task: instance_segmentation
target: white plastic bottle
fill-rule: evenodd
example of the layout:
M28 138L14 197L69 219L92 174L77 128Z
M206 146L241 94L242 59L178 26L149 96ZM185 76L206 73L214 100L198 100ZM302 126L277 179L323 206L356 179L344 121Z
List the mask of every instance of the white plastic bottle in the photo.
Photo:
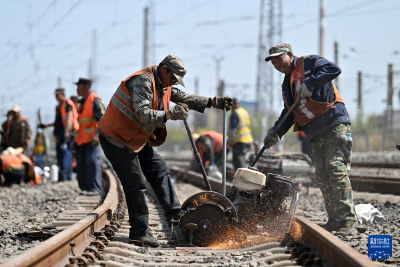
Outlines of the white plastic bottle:
M51 164L50 171L50 177L52 182L57 182L58 180L58 173L59 169L57 165L53 164L52 166Z

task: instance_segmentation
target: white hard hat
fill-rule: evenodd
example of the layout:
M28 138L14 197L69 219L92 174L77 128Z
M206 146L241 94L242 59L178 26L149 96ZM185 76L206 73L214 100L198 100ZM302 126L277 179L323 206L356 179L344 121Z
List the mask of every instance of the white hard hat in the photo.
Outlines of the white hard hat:
M15 104L13 105L11 110L18 113L20 112L20 106L17 104Z

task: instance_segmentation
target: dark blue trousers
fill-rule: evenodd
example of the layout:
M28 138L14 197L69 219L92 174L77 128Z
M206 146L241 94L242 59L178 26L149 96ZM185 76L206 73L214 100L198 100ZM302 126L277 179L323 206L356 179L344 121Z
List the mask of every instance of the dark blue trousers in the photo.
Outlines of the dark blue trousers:
M58 180L60 181L71 180L72 178L72 168L73 170L72 163L73 165L71 149L73 142L73 141L67 142L69 143L64 143L64 139L63 134L64 130L62 128L61 134L58 135L58 143L56 143L56 150L59 169L59 175Z
M131 226L129 237L131 238L143 235L150 232L149 225L149 212L145 197L146 186L145 179L149 182L165 212L165 217L169 220L177 216L181 207L180 202L177 196L170 178L168 169L166 164L162 157L147 144L139 153L130 153L128 150L120 148L112 144L104 137L100 135L100 142L106 157L110 161L113 168L122 184L124 191L128 208L130 225Z
M81 190L89 191L102 192L102 173L100 157L101 155L101 150L100 146L93 147L92 142L77 146L77 165L76 167L78 183Z

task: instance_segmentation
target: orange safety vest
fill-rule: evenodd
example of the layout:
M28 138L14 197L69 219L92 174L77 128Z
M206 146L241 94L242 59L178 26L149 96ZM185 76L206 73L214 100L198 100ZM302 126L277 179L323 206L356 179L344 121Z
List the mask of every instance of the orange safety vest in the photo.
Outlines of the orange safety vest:
M322 115L332 108L335 108L334 104L337 102L345 104L339 92L334 84L332 82L333 86L335 95L335 100L331 103L314 101L311 97L301 98L297 107L293 111L294 116L295 120L295 131L301 126L305 125L317 117ZM304 60L306 56L298 58L296 67L292 73L290 78L290 82L292 89L292 95L294 99L296 99L297 93L296 86L298 81L302 84L304 80ZM285 103L288 109L291 107L285 99Z
M19 118L21 130L21 147L26 148L28 144L29 140L30 139L26 139L26 131L27 129L26 124L28 121L28 120L25 116L21 115L20 114ZM5 132L3 137L4 139L4 143L5 145L9 145L9 142L11 127L13 120L10 120L7 125L7 128Z
M34 165L32 161L29 157L22 153L17 156L23 163L24 163L28 165L28 168L26 173L26 177L31 180L34 179L35 179Z
M68 101L68 104L72 106L72 129L75 130L79 130L78 114L77 109L74 103L70 99L66 99L62 104L61 102L60 110L62 121L64 128L64 130L67 124L67 119L66 104Z
M101 97L93 92L90 92L85 102L82 110L79 114L79 128L77 136L75 142L76 140L77 145L79 146L83 144L91 142L93 137L95 134L98 126L98 122L96 120L94 116L93 109L93 104L95 99L97 98L101 99Z
M153 93L152 106L152 110L158 110L159 104L158 95L154 75L157 66L151 66L143 69L132 74L123 81L122 82L114 94L109 104L105 113L99 123L99 129L107 136L121 143L136 153L140 151L150 139L150 146L158 146L164 143L167 135L167 131L166 128L157 128L151 133L139 125L135 120L134 109L132 106L132 97L126 87L125 83L134 76L145 75L151 79L153 85L152 92ZM164 111L169 110L172 88L169 87L165 90L163 98L164 106Z
M213 131L206 131L201 134L201 136L208 136L212 139L213 147L213 152L215 153L222 152L223 146L223 134ZM228 137L227 138L228 140Z
M21 159L18 157L14 155L8 154L4 154L0 156L2 161L2 171L3 173L11 169L17 170L21 170L24 169L24 166Z

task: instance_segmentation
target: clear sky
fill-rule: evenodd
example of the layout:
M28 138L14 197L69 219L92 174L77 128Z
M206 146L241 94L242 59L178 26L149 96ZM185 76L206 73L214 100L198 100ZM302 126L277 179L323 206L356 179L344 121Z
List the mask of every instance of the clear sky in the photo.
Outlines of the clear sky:
M96 50L95 73L98 79L92 88L102 96L106 105L120 82L132 73L143 67L143 35L144 7L151 4L152 37L151 64L157 64L170 52L182 58L189 72L185 75L186 91L194 94L194 80L198 76L201 95L214 96L216 89L216 70L215 57L223 57L220 76L228 83L226 94L254 102L257 70L258 25L260 1L218 0L169 0L0 0L0 111L2 115L15 103L22 105L22 113L28 116L32 122L36 122L36 111L40 106L46 122L53 121L56 102L53 94L59 76L69 96L77 93L74 83L81 77L88 77L88 61ZM351 116L355 121L356 111L357 72L362 71L365 75L362 85L365 91L364 112L368 114L380 114L386 105L388 63L393 63L395 71L400 71L400 1L396 0L326 0L326 57L334 61L333 41L339 42L339 65L342 69L340 80L340 89ZM319 0L283 0L283 41L291 43L295 55L318 54L319 10ZM399 110L400 75L396 75L394 81L395 88L394 107ZM97 32L97 43L95 51L92 42L93 31ZM280 111L282 103L280 99L276 99L276 110ZM279 95L280 89L278 84L276 89Z

